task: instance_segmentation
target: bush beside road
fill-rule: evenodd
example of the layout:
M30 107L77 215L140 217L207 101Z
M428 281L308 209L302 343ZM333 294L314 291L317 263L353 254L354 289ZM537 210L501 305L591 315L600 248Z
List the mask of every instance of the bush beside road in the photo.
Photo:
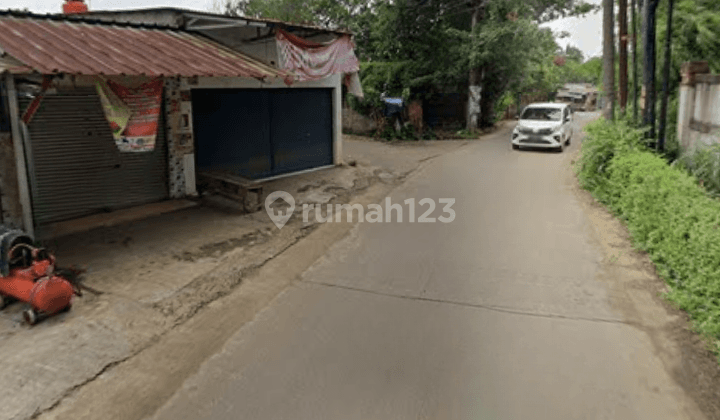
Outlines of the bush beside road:
M720 202L710 196L700 185L697 179L680 168L671 166L660 156L647 149L643 143L643 132L622 121L611 123L603 119L589 125L586 129L588 134L583 144L581 157L576 167L580 184L626 223L636 247L647 252L668 287L667 298L690 315L694 328L708 340L713 351L720 355L720 251Z

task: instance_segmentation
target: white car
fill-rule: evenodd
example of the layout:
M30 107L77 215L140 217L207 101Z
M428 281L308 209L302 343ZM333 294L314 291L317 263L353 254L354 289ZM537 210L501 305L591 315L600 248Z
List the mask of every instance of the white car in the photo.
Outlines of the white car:
M513 129L511 142L513 149L518 149L522 146L538 148L547 148L562 152L564 146L569 145L573 132L573 116L569 105L564 103L536 103L527 106L519 117L517 126Z

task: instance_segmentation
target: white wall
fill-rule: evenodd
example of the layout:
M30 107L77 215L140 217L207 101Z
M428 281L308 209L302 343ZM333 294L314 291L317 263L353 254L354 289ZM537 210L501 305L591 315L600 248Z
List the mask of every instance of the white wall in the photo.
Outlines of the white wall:
M680 88L680 93L678 111L678 140L682 148L687 151L700 147L720 143L720 75L713 75L705 73L694 73L690 72L683 75L683 83Z

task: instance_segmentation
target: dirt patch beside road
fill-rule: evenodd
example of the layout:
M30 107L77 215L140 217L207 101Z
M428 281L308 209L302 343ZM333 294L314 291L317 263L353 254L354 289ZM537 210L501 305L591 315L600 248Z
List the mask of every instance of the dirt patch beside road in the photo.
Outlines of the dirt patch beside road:
M650 339L655 349L655 353L661 360L672 377L688 394L708 419L720 419L720 368L717 358L700 337L691 330L689 318L686 313L676 308L662 297L667 290L665 283L657 274L654 266L646 253L634 249L628 229L588 192L580 187L572 171L568 169L565 182L573 191L590 219L594 228L593 236L596 242L603 250L605 257L603 264L604 270L599 279L607 284L609 288L622 297L613 301L615 309L621 313L637 328L643 331ZM572 155L572 160L577 160L578 152Z
M0 313L0 378L4 391L0 401L0 420L22 420L50 412L64 400L77 394L83 387L109 375L119 366L146 351L169 333L220 298L242 288L243 283L282 253L317 229L314 223L303 223L301 213L297 210L282 230L278 230L263 211L251 214L242 214L240 204L219 198L206 198L203 206L147 219L60 238L47 245L56 252L60 266L73 265L86 268L85 283L105 293L99 296L89 293L76 300L73 310L30 328L23 324L21 315L22 305L16 304ZM371 190L379 195L399 184L405 176L426 160L459 147L459 143L429 145L408 154L402 149L373 142L362 142L362 153L351 153L359 142L345 141L346 163L362 155L362 162L275 180L266 186L266 193L279 190L291 193L296 201L296 209L304 204L344 204ZM262 303L261 299L243 310L249 311ZM253 287L263 289L262 280Z

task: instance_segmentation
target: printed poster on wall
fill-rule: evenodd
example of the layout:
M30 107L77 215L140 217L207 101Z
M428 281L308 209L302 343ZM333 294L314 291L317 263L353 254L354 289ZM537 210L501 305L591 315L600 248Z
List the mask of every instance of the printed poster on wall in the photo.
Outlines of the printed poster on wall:
M106 118L110 125L118 149L122 152L148 152L154 150L157 133L159 117L161 106L163 83L162 79L157 79L135 88L130 88L109 80L100 80L96 81L96 87L102 103Z

